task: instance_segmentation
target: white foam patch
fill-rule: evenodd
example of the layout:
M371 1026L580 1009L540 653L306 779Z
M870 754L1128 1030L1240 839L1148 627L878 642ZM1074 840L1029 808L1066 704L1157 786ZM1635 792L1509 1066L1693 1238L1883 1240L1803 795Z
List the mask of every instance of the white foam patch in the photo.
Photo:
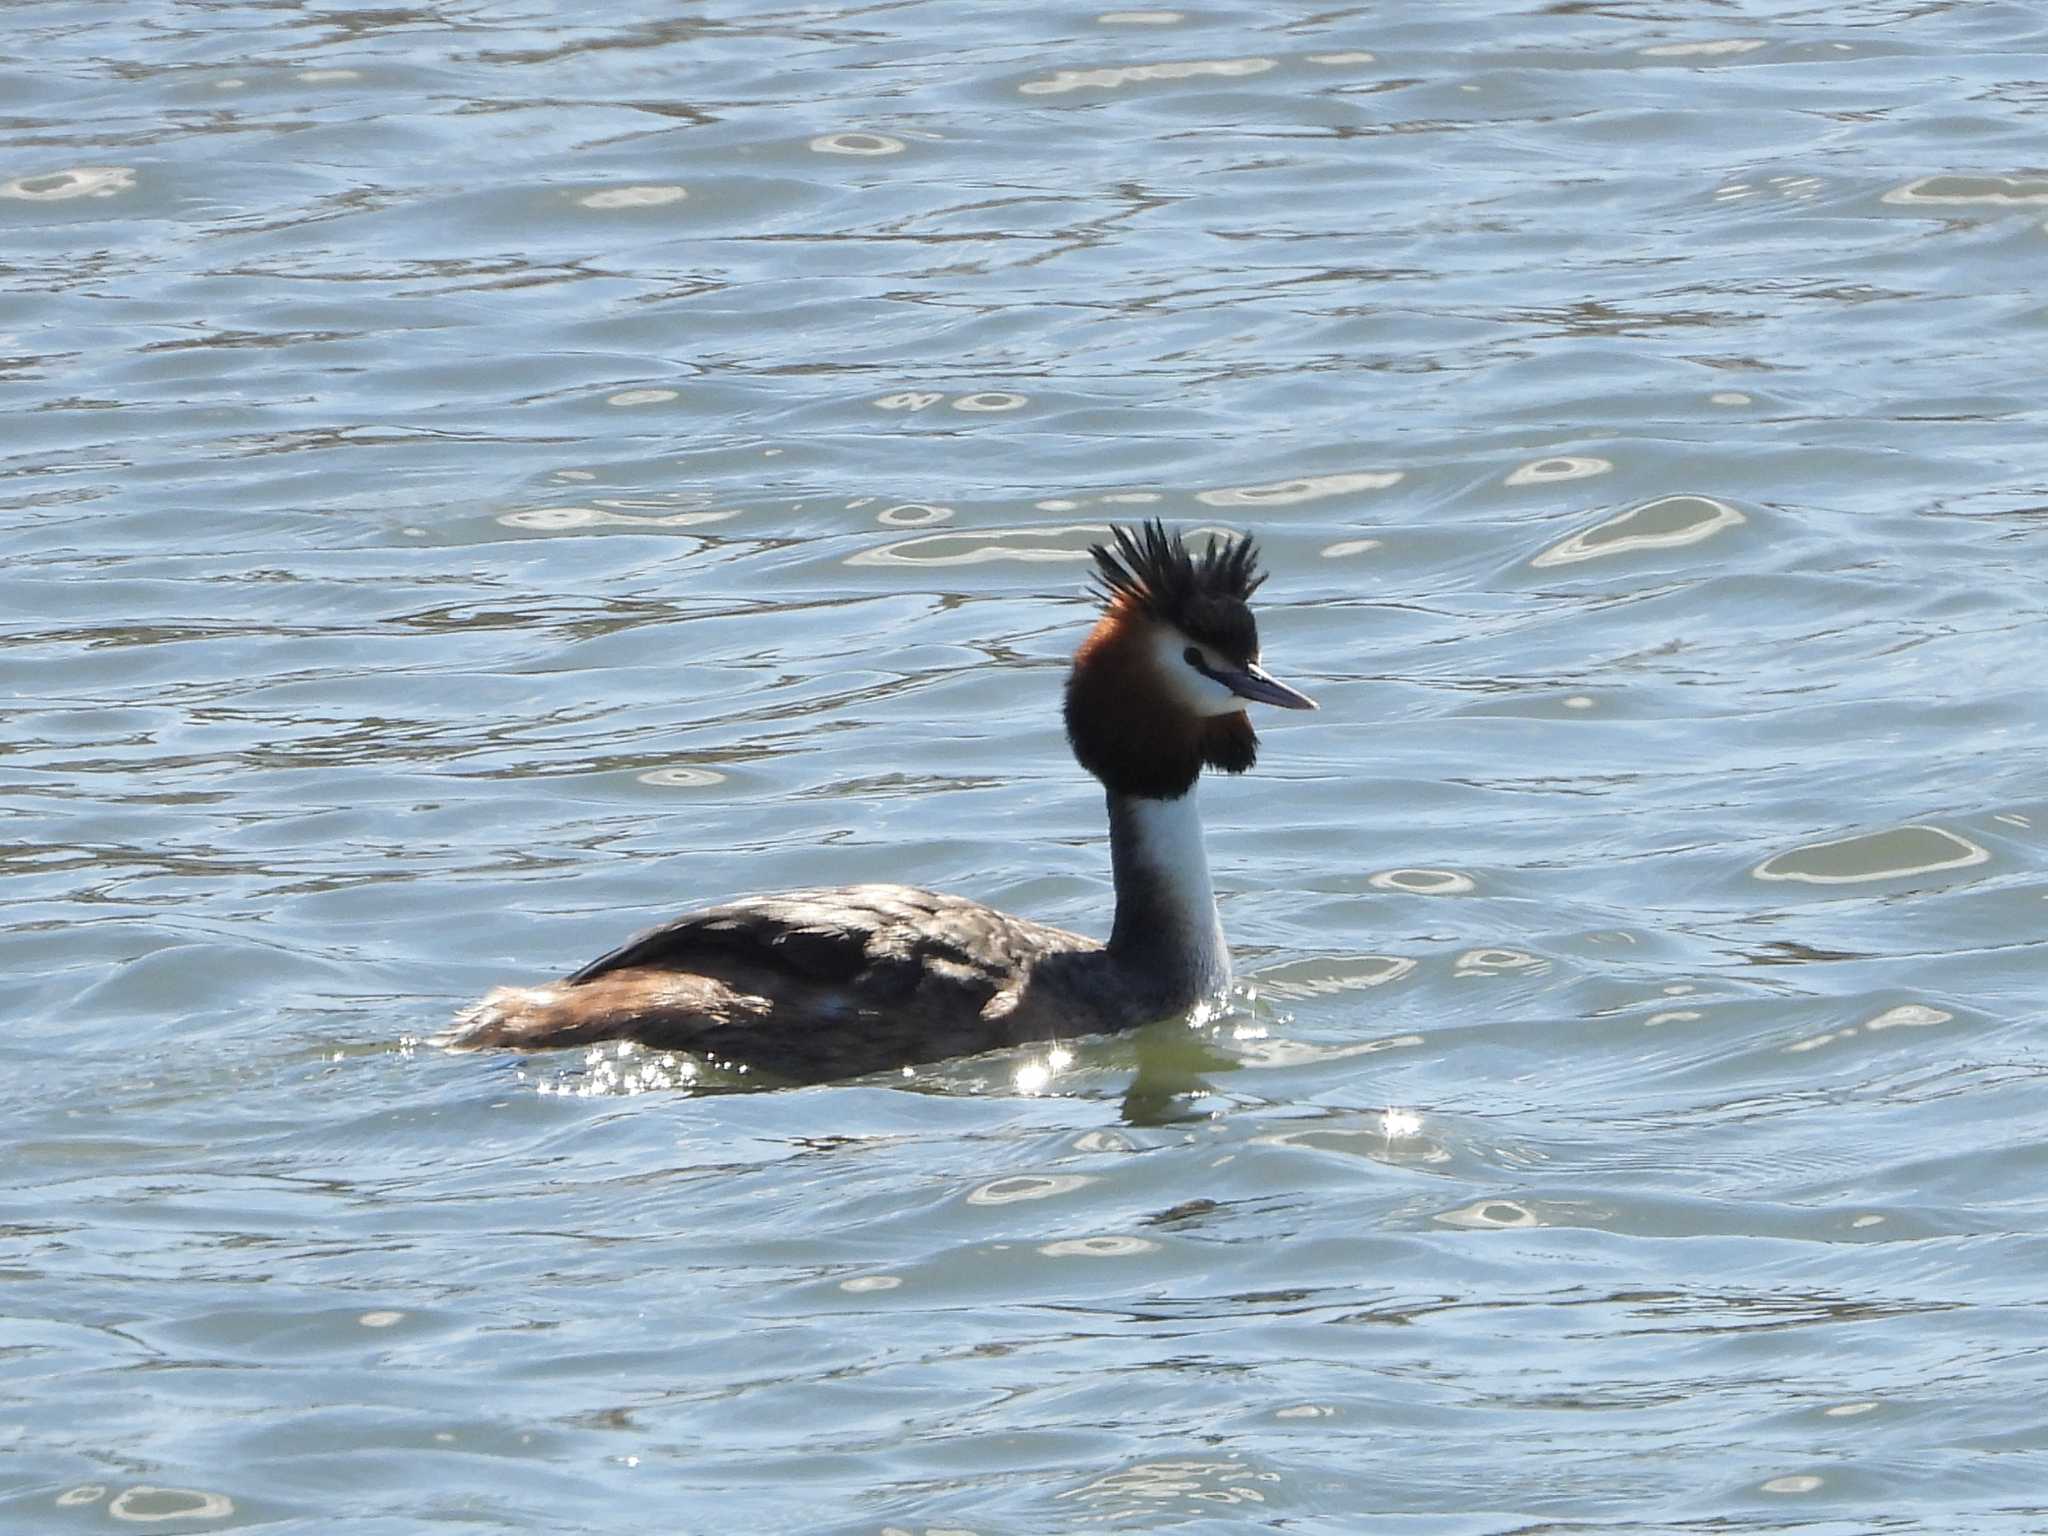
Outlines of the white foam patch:
M1237 78L1261 74L1276 67L1276 61L1267 57L1229 60L1191 61L1081 70L1059 70L1050 78L1023 82L1018 88L1020 94L1035 95L1061 94L1084 89L1117 89L1131 83L1184 80L1201 77Z
M19 177L0 183L0 197L32 201L61 201L86 197L105 198L132 190L136 183L136 170L127 167L83 166L49 173Z
M1038 1175L1014 1175L990 1182L970 1192L966 1200L970 1205L991 1206L1051 1198L1075 1191L1095 1182L1094 1176L1077 1174Z
M1072 1142L1072 1149L1085 1154L1128 1153L1135 1150L1133 1144L1119 1133L1100 1129L1084 1132Z
M726 776L718 771L698 766L670 765L645 771L637 776L637 781L655 787L700 788L722 783Z
M1536 1228L1543 1224L1536 1212L1518 1202L1505 1199L1487 1199L1452 1211L1440 1213L1433 1219L1443 1224L1464 1229L1487 1230Z
M1070 525L1058 527L937 533L897 542L877 549L859 551L848 557L849 566L960 566L999 562L1075 562L1090 559L1084 543L1067 546L1059 540L1106 536L1108 528L1097 525Z
M813 152L852 156L881 157L902 153L906 147L905 141L884 134L854 131L824 134L809 141L809 147Z
M1720 39L1706 41L1671 43L1648 46L1638 51L1641 56L1665 58L1680 57L1720 57L1735 56L1755 51L1764 47L1766 43L1761 39Z
M1864 1027L1873 1032L1896 1028L1925 1028L1949 1022L1954 1018L1953 1012L1922 1004L1906 1004L1892 1008L1869 1020Z
M147 1485L138 1485L124 1490L109 1504L107 1512L114 1519L136 1523L222 1519L233 1514L235 1506L227 1495L207 1491Z
M1715 498L1695 495L1673 495L1631 508L1573 535L1530 560L1531 567L1548 568L1645 550L1678 548L1696 544L1729 527L1743 524L1747 519L1736 507Z
M1356 491L1384 489L1399 483L1404 477L1404 471L1358 472L1306 477L1259 485L1210 489L1197 493L1196 499L1206 505L1219 507L1292 505Z
M950 521L955 515L953 508L930 504L906 503L886 508L876 513L876 520L884 526L910 528L933 526Z
M1774 1494L1804 1494L1814 1492L1823 1486L1823 1478L1809 1474L1797 1474L1769 1479L1760 1485L1761 1491Z
M610 506L559 506L529 509L499 515L495 520L503 526L542 531L563 531L600 526L685 527L725 520L737 515L736 510L688 511L663 514L647 514L615 510L626 503L615 503Z
M1523 464L1507 475L1503 483L1510 487L1576 480L1609 473L1614 467L1611 461L1596 456L1558 455Z
M1933 825L1913 824L1883 832L1811 843L1768 858L1751 870L1754 878L1770 881L1791 881L1824 885L1861 883L1971 867L1989 861L1990 851L1961 836Z
M1084 523L1043 526L933 532L850 554L845 563L855 566L961 566L1001 562L1084 562L1090 559L1088 547L1111 534L1108 524ZM1214 525L1199 525L1182 530L1190 548L1201 548L1200 541L1213 537L1226 543L1242 536L1235 530Z
M1853 1026L1840 1032L1828 1032L1791 1043L1784 1048L1787 1053L1804 1053L1824 1047L1840 1039L1851 1037L1856 1032Z
M2024 206L2048 203L2048 178L1993 175L1943 175L1922 177L1883 194L1882 202L1894 205L1947 205Z
M1449 870L1403 868L1377 872L1368 877L1368 884L1377 889L1397 890L1415 894L1441 895L1470 893L1474 888L1474 883L1468 876Z
M576 200L584 207L600 210L643 209L669 205L684 200L688 194L684 187L677 185L637 185L603 190L586 194Z
M1037 1251L1047 1256L1100 1258L1130 1256L1153 1251L1160 1245L1151 1240L1131 1235L1104 1235L1081 1238L1058 1240L1041 1245Z
M1521 971L1546 971L1549 964L1538 956L1523 952L1499 948L1482 948L1461 953L1454 962L1454 973L1459 976L1500 974Z

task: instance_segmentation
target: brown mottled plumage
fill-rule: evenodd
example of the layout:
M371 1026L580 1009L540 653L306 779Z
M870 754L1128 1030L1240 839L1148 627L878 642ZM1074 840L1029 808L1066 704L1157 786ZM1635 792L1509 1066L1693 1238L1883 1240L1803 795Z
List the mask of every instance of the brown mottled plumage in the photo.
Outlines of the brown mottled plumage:
M659 1049L681 1049L753 1065L794 1080L826 1080L1088 1030L1091 1004L1082 975L1062 985L1058 956L1102 948L1097 941L1006 914L971 900L897 885L877 884L748 898L703 910L650 930L559 983L496 990L468 1014L461 1046L545 1047L629 1038Z
M648 931L558 982L497 989L459 1016L455 1048L548 1048L621 1038L747 1065L790 1080L826 1080L1051 1038L1122 1029L1184 1010L1228 981L1228 957L1215 914L1192 791L1203 765L1241 773L1255 761L1257 742L1242 701L1312 709L1314 704L1259 669L1257 632L1247 601L1260 582L1252 540L1210 544L1199 559L1157 522L1093 549L1107 609L1076 654L1065 697L1067 732L1076 757L1107 789L1118 912L1108 944L1010 915L968 899L885 883L749 897L691 913Z

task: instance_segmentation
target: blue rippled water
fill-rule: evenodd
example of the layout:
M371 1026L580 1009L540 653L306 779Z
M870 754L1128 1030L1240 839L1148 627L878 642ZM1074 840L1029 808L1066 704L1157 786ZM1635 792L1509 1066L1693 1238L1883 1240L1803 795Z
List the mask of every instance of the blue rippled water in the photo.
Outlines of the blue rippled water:
M1788 3L1101 10L1055 6L119 7L23 0L0 72L0 1000L0 1527L10 1531L1414 1532L2048 1532L2044 762L2048 17L2014 3ZM558 974L684 905L790 884L898 878L1101 932L1109 898L1098 792L1069 760L1054 713L1065 660L1089 620L1083 549L1116 518L1257 533L1267 659L1325 708L1271 721L1257 773L1203 791L1240 988L1217 1017L872 1083L735 1093L647 1052L454 1058L431 1044L456 1005L496 982Z

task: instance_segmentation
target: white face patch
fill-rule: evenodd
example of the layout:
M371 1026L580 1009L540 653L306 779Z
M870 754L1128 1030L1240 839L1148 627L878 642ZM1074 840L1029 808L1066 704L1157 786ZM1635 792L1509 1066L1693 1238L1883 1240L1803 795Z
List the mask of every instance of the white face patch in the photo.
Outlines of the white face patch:
M1187 635L1170 625L1156 625L1151 636L1151 653L1156 672L1172 698L1190 713L1205 718L1243 712L1247 702L1221 683L1197 670L1184 657L1190 646L1199 651L1208 665L1219 669L1226 665L1220 656L1190 640Z

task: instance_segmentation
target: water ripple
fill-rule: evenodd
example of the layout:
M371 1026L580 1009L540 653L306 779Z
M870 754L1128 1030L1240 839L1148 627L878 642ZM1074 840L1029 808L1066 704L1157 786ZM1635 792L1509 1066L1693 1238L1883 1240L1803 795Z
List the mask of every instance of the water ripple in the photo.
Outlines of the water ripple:
M1681 548L1698 543L1727 528L1745 523L1746 517L1736 507L1715 498L1693 495L1666 496L1623 511L1568 538L1530 559L1531 567L1547 568L1653 549Z
M700 1524L931 1532L1287 1526L1483 1530L1688 1522L1700 1528L2003 1530L2039 1503L2043 1217L2043 512L2040 23L2032 7L1943 5L1440 8L611 7L442 12L50 4L10 8L0 466L0 859L9 1392L0 1528L498 1525L631 1532L681 1468ZM1100 789L1073 765L1060 722L1064 662L1090 620L1086 550L1114 522L1149 516L1258 536L1263 656L1322 700L1316 714L1257 712L1258 764L1198 790L1239 989L1190 1017L807 1089L651 1048L456 1056L419 1046L490 985L555 978L678 912L753 891L884 880L951 890L1097 938L1114 926Z
M1910 877L1975 866L1989 861L1989 850L1956 833L1932 825L1916 824L1887 830L1812 843L1771 856L1751 871L1757 879L1822 884L1851 884Z

